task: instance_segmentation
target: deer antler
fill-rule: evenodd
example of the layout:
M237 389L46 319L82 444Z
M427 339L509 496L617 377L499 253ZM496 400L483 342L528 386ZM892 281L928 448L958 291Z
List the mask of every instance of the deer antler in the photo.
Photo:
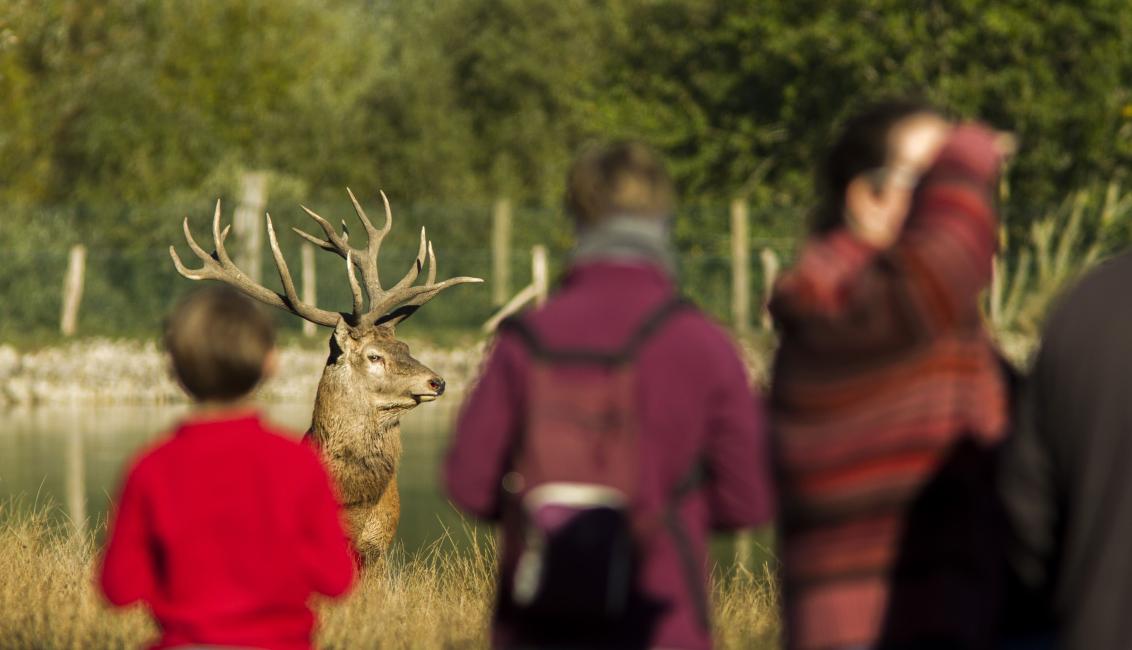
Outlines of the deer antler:
M423 228L418 253L413 265L402 279L388 291L381 287L377 261L382 241L391 229L392 219L390 204L385 194L381 191L386 217L383 229L374 227L352 192L347 188L351 201L367 235L367 247L363 250L349 245L349 231L344 221L341 234L325 219L306 207L300 206L322 229L327 238L321 239L296 228L292 229L306 240L323 249L337 254L344 258L353 301L349 323L361 327L385 323L394 325L402 321L443 290L458 284L483 282L480 278L458 277L436 283L436 256ZM187 243L203 264L200 269L189 269L183 264L174 247L170 245L170 253L177 271L184 277L194 280L210 279L223 281L262 302L288 311L317 324L333 327L345 315L308 305L299 299L287 265L280 250L270 215L266 216L269 241L285 294L279 294L253 281L232 262L224 247L231 226L220 229L221 211L218 199L213 219L214 254L209 254L193 239L187 217L183 223ZM429 269L426 284L414 286L416 279L427 262ZM354 270L360 271L362 279L360 284ZM365 308L365 297L370 304Z
M193 237L186 217L182 223L188 245L204 265L198 270L189 269L181 261L174 246L170 246L169 251L178 272L184 277L194 280L212 279L222 281L238 289L247 295L262 302L288 311L317 324L333 327L341 317L339 313L323 310L302 302L298 297L288 269L279 249L271 219L267 215L267 227L272 250L286 294L282 295L266 288L252 280L233 263L224 247L224 242L230 231L230 225L221 230L221 205L218 199L213 218L213 233L215 252L210 255L199 246Z
M437 266L435 254L432 243L426 236L426 230L421 228L421 243L417 257L407 273L398 284L383 294L379 302L372 306L367 317L372 317L376 322L389 323L395 325L412 315L420 307L445 289L458 284L483 282L482 278L458 277L436 283ZM420 272L426 264L426 250L427 256L428 275L425 284L412 286Z
M351 201L367 235L367 246L364 251L349 246L349 232L343 220L343 234L339 235L328 221L305 206L300 206L324 231L327 239L320 239L294 227L294 232L322 249L336 253L345 259L351 259L361 272L367 294L372 297L381 292L377 261L382 241L391 229L392 217L389 201L382 190L381 194L384 202L386 219L382 230L374 227L350 189L346 188Z

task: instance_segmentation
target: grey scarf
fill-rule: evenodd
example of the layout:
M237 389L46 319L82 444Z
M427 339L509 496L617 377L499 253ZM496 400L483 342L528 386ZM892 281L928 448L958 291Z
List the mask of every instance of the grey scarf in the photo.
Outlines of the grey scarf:
M576 245L571 256L571 263L594 261L612 261L636 263L649 263L660 266L671 278L676 276L676 258L672 248L670 219L663 219L623 216L610 218L578 232Z

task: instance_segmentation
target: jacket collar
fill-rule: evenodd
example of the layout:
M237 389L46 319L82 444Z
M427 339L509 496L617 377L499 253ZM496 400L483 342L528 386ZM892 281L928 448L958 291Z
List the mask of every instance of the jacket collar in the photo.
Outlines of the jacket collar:
M213 432L220 428L225 430L240 429L261 429L261 417L257 411L246 409L235 411L194 414L190 415L181 421L175 432L177 436Z
M603 261L655 265L674 278L676 274L676 258L671 246L670 223L668 219L619 216L610 218L578 232L576 245L571 255L572 261L576 263Z
M673 289L674 281L664 268L655 263L643 260L616 260L598 259L586 261L574 259L564 273L561 279L562 286L592 285L631 285L638 286L647 285L665 289Z

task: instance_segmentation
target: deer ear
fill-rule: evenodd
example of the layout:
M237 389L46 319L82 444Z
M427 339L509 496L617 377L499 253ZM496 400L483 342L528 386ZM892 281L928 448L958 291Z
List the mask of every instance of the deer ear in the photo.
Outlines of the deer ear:
M352 347L352 341L353 337L351 336L350 329L344 319L339 319L335 327L333 337L339 349L346 351Z
M335 326L334 332L329 342L330 354L327 363L329 365L336 365L346 352L351 348L352 337L348 326L343 319L340 319Z

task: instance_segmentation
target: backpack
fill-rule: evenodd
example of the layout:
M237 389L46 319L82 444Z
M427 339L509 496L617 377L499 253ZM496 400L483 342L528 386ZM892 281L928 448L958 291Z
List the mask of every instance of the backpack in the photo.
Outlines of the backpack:
M607 625L625 615L632 602L638 564L638 544L643 538L664 523L677 538L694 595L701 601L706 622L706 598L689 545L676 516L675 504L699 483L699 462L672 494L664 521L647 521L632 512L639 492L639 429L635 359L640 347L678 312L692 306L679 296L666 301L649 315L618 350L556 349L546 346L529 326L519 319L504 320L502 327L517 334L531 355L532 371L528 379L526 420L512 460L512 470L504 478L504 488L521 524L521 548L510 591L511 606L527 619L567 625Z

